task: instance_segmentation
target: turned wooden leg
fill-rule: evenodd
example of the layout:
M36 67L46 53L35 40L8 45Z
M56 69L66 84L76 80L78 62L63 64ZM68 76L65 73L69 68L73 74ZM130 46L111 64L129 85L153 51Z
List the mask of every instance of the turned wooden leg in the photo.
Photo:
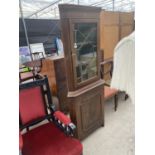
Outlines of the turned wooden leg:
M104 126L104 120L101 125L103 128Z
M125 102L129 97L125 92Z
M118 105L118 97L117 93L114 97L114 105L115 103L114 109L116 112Z

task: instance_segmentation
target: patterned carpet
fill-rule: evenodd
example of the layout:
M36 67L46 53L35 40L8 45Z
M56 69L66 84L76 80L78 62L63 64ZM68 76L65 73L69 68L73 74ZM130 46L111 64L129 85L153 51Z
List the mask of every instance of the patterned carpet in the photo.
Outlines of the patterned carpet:
M134 135L135 125L134 119L135 109L134 104L131 103L130 98L126 101L124 101L124 94L120 93L122 94L119 94L119 100L118 109L115 113L114 108L113 100L108 100L110 101L105 102L105 126L100 128L94 132L88 137L82 141L84 150L83 153L85 155L134 155L135 149L135 133Z

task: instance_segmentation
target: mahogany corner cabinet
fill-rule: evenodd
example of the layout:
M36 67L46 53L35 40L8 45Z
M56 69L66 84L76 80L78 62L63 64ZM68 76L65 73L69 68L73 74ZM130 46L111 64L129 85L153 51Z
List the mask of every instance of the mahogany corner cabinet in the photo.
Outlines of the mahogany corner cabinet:
M84 139L86 137L98 128L104 125L104 104L103 99L104 93L104 81L100 77L100 59L101 61L100 52L100 18L99 20L101 8L97 7L84 6L78 5L60 4L59 6L61 26L62 38L64 49L67 78L68 88L67 98L68 96L70 114L72 121L76 124L77 128L75 136L80 139Z

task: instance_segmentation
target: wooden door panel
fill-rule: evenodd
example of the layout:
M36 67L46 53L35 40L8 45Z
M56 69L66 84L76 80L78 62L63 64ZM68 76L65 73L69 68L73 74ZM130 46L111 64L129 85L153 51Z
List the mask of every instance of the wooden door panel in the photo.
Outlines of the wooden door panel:
M81 118L82 128L84 132L85 130L85 132L94 126L94 124L98 122L98 119L99 121L102 115L101 114L102 110L101 112L101 98L100 94L96 94L95 96L90 97L85 100L81 101L85 104L83 104L80 106Z

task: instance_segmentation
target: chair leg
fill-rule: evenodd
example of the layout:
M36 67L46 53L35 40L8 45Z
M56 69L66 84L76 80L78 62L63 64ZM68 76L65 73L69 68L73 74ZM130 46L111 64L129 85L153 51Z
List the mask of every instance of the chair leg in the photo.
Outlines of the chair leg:
M125 92L125 102L129 97Z
M117 93L114 97L114 101L115 107L114 105L114 110L117 111L118 103L118 96Z

